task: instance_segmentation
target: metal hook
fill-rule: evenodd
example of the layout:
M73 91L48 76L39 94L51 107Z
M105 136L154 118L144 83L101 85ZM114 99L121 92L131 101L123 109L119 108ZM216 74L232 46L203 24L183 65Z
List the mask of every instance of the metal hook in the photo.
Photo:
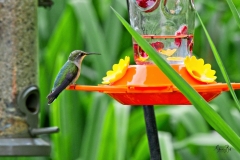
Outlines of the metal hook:
M57 127L49 127L45 128L34 128L30 130L31 135L34 136L35 136L43 134L50 134L55 133L59 131L59 128Z

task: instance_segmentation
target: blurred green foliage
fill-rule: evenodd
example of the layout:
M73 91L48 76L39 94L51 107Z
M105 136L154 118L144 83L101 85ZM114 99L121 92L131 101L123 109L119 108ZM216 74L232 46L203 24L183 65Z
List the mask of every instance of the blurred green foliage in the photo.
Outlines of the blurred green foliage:
M86 57L82 65L81 77L77 80L77 84L94 85L101 83L101 79L114 63L126 55L131 56L131 64L133 64L132 38L113 13L110 6L117 10L128 21L127 9L125 0L57 0L51 9L39 8L39 81L41 96L41 104L40 127L55 126L60 127L60 132L44 138L49 139L52 145L52 153L50 157L38 158L0 158L0 159L37 160L46 160L50 159L58 160L149 160L149 153L142 107L123 106L106 95L100 93L69 91L64 91L52 105L48 107L46 97L51 89L55 76L68 57L71 51L77 49L93 52L100 52L101 56ZM235 160L240 159L240 154L233 149L227 153L217 152L216 145L224 146L229 144L212 129L193 106L155 106L155 112L163 156L171 160L201 160L205 159L218 160ZM217 49L232 82L240 82L240 44L240 30L228 6L226 1L210 0L195 0L195 5ZM234 108L235 104L229 93L224 93L211 102L212 106L240 137L239 123L240 119L239 112ZM218 82L225 82L215 60L201 25L196 19L194 43L194 54L212 65L217 72ZM240 10L240 0L232 0L238 10ZM240 95L237 90L238 100Z

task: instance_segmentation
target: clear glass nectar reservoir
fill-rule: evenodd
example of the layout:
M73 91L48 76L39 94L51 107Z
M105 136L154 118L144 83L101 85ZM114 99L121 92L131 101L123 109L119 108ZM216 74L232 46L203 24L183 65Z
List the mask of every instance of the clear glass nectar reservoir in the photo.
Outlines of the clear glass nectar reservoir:
M152 47L170 64L182 64L185 57L192 55L193 43L194 26L195 16L193 2L192 0L128 0L130 21L132 27L147 40ZM134 57L136 64L151 64L153 63L146 53L142 50L140 46L133 40Z

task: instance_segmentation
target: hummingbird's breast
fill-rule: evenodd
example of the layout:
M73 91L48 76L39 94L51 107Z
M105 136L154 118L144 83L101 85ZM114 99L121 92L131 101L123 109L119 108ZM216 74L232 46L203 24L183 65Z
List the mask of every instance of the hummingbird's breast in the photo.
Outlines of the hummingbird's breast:
M73 63L76 65L78 69L76 77L73 79L72 84L74 84L76 82L80 75L81 68L81 64L78 62L74 61Z
M80 68L78 68L78 71L76 76L72 82L72 84L76 84L75 83L79 77L80 75Z

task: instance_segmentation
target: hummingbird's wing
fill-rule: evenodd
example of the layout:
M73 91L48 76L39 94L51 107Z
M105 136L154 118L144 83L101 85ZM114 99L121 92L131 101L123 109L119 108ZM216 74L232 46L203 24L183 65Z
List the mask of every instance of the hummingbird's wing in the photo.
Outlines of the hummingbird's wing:
M75 64L70 62L66 62L64 66L62 68L58 74L57 78L55 79L54 86L51 93L47 96L48 100L48 104L51 104L58 96L68 85L72 83L72 82L76 77L78 72L78 68Z

